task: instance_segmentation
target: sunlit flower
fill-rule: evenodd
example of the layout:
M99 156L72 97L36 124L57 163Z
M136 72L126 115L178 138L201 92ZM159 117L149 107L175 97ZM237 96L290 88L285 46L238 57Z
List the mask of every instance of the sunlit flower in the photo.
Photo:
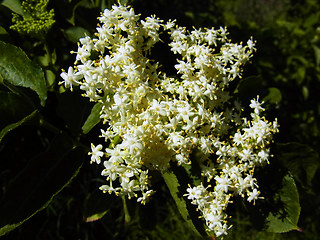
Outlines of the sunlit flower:
M79 80L80 80L84 77L78 72L74 72L74 69L71 67L69 67L68 70L68 72L62 71L62 73L60 75L63 80L63 81L60 82L60 84L64 84L64 86L70 88L72 92L72 86L77 86L79 84Z
M89 155L91 155L91 163L94 162L98 163L98 165L101 161L101 158L104 154L101 150L103 146L100 144L96 146L95 147L92 143L91 145L91 152L89 152Z
M278 127L277 121L269 122L260 115L264 110L258 98L251 101L250 106L252 112L249 119L242 116L240 103L235 101L227 90L230 83L241 76L243 66L249 59L255 49L253 40L248 40L246 45L232 43L225 28L213 29L194 29L190 31L170 20L166 23L155 16L148 17L143 20L130 7L119 4L113 6L111 10L106 9L99 18L100 23L94 38L87 36L80 39L74 68L69 67L68 72L61 72L62 82L67 89L79 85L83 95L93 101L102 104L100 117L105 126L101 131L101 136L105 141L106 147L91 145L91 162L100 163L104 155L102 175L107 179L108 184L103 185L100 189L105 192L136 199L144 205L155 191L151 189L150 172L157 171L164 174L173 163L190 170L193 162L198 169L203 183L187 187L185 196L197 207L209 230L214 232L216 236L225 235L230 227L227 223L228 216L225 212L231 197L238 195L254 202L260 198L257 181L253 176L255 167L267 163L270 156L268 145ZM149 58L153 47L165 33L171 38L168 45L177 59L176 74L168 75L160 71L160 64ZM208 182L214 182L212 187Z

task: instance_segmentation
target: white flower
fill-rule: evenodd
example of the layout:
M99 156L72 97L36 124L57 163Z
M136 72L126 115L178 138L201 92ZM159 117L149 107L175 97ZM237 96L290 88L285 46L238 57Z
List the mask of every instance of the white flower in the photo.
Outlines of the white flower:
M217 176L214 179L216 180L217 184L215 188L216 188L218 192L219 191L221 190L225 192L228 192L228 188L231 187L231 181L228 177L228 175L225 175L221 177Z
M108 192L110 194L113 192L117 192L117 189L116 189L111 186L107 185L103 185L101 186L100 187L100 191L101 189L104 193Z
M118 177L119 172L118 169L119 168L116 164L115 162L107 161L105 161L104 164L105 169L102 171L101 175L103 176L107 176L109 181L109 178L111 181L115 181Z
M245 140L246 140L244 136L239 132L236 132L234 135L233 140L234 142L237 146L242 145L240 146L244 145Z
M94 162L98 163L98 165L101 161L101 158L104 154L101 150L103 146L100 144L96 146L95 147L92 143L91 145L91 152L89 152L89 155L91 155L91 163Z
M82 45L84 46L79 46L77 52L73 52L78 54L76 56L76 61L81 61L81 63L85 63L91 55L91 48L86 45Z
M253 40L251 39L250 38L247 42L247 45L249 49L254 49L255 44Z
M171 50L174 54L178 54L176 53L182 54L183 52L187 50L187 44L182 42L173 42L168 45L171 46Z
M108 161L111 162L118 164L119 164L123 163L123 159L126 153L123 151L119 145L115 145L117 146L113 149L107 148L105 149L106 155L108 155L110 157Z
M250 202L253 200L254 204L256 199L257 200L259 198L260 192L261 191L258 191L255 187L252 192L249 193L247 200Z
M70 88L72 92L72 87L73 85L77 86L79 84L79 80L81 80L83 76L82 75L81 73L77 72L75 73L73 68L69 66L67 74L64 70L60 75L61 77L64 81L60 82L60 84L64 84L64 86Z
M258 155L259 159L261 162L266 162L264 161L268 162L269 156L269 155L268 151L264 150L260 150L262 151L259 151Z
M177 20L173 20L172 22L171 18L165 25L164 28L165 30L169 30L174 28L175 24L175 21Z
M142 197L139 197L137 200L137 202L142 202L140 203L145 204L148 200L153 193L154 195L154 191L153 190L149 190L146 192L142 193Z
M85 36L84 38L80 38L79 41L84 47L85 50L89 52L93 49L94 45L93 41L92 40L89 36Z
M252 152L251 149L244 149L238 153L240 158L241 158L241 161L245 161L243 162L251 160L252 156Z
M167 110L166 106L163 102L159 103L156 99L153 99L151 106L149 109L151 110L156 114L158 114L162 116L166 116L167 114Z
M123 140L121 144L119 144L119 148L120 147L127 150L129 152L127 153L133 154L137 151L139 151L143 149L144 148L143 145L135 135L131 134L127 134L123 135Z
M190 105L188 104L185 105L177 108L177 110L179 113L178 118L182 118L183 120L183 121L187 122L190 118L191 117L195 114L194 113Z
M258 97L257 100L251 100L251 104L249 105L253 110L254 108L254 113L258 115L259 115L260 112L264 110L261 106L261 103L258 102Z
M178 59L179 64L176 64L175 67L178 71L177 73L180 73L188 75L191 74L192 70L193 72L193 68L191 64L191 63L186 62L179 60Z
M190 188L191 187L187 188L187 192L189 192L185 195L189 197L187 198L191 200L196 200L200 198L202 194L203 189L202 185L196 187Z

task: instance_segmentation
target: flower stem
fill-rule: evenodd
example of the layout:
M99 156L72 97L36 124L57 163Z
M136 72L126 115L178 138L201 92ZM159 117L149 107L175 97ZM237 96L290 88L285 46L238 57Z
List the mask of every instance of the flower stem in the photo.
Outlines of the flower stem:
M127 224L131 221L131 217L129 213L129 211L127 205L125 196L122 196L123 208L125 216L125 224Z

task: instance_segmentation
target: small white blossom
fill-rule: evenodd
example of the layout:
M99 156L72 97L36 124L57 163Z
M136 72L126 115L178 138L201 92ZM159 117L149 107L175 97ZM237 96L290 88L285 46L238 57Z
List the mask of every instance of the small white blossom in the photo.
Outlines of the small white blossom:
M263 109L261 106L261 103L258 102L258 100L253 100L255 99L251 100L251 104L249 106L254 109L254 113L258 115Z
M71 67L69 67L68 70L68 72L62 71L62 73L60 75L63 80L60 84L64 84L64 86L70 88L72 92L73 87L71 86L77 86L79 84L79 80L81 80L83 76L82 75L82 74L78 72L74 72L74 69Z
M196 200L200 198L202 194L203 189L201 188L203 187L197 186L198 187L188 188L187 191L188 193L185 195L189 197L187 198L191 200Z
M96 146L95 147L92 143L91 145L91 152L89 152L89 155L91 155L91 163L94 162L98 163L98 165L101 161L101 158L104 154L101 150L103 146L100 144Z
M257 200L259 197L260 193L256 188L254 189L253 190L253 191L249 193L248 199L247 199L250 203L253 199L254 204L256 199Z

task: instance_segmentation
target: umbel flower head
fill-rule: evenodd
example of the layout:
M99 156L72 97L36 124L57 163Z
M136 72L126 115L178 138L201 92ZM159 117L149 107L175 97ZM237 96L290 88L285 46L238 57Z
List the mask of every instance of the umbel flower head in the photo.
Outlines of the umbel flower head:
M14 24L10 28L22 34L26 34L34 37L42 39L44 37L55 22L54 17L54 10L46 11L46 7L49 1L50 0L24 0L22 3L22 8L24 12L23 16L17 15L19 14L13 13L12 21Z
M65 87L80 86L84 96L103 105L100 116L106 127L101 130L101 137L105 139L106 146L91 144L91 162L102 163L104 168L101 174L106 177L107 183L99 188L103 191L121 196L136 197L138 202L145 204L154 192L151 185L149 171L154 170L165 173L172 164L185 166L191 164L190 155L194 153L202 175L202 184L189 187L185 195L200 211L209 229L218 236L226 233L229 227L226 221L227 216L224 212L232 196L239 195L254 203L259 197L257 181L253 176L255 167L268 162L269 154L268 144L272 138L272 134L277 131L277 122L268 122L261 114L263 110L262 104L256 99L251 101L252 114L250 119L242 117L240 104L234 101L227 90L230 83L236 78L241 76L241 68L249 59L255 49L253 40L249 39L245 45L232 43L225 28L213 29L194 29L190 31L172 21L165 22L154 16L141 20L131 7L116 5L110 10L106 9L101 15L94 39L88 36L81 38L76 53L75 66L61 73L62 81ZM177 57L176 76L169 76L160 72L158 63L149 58L152 48L161 38L162 34L169 34L171 41L168 46ZM213 186L204 186L210 181Z

